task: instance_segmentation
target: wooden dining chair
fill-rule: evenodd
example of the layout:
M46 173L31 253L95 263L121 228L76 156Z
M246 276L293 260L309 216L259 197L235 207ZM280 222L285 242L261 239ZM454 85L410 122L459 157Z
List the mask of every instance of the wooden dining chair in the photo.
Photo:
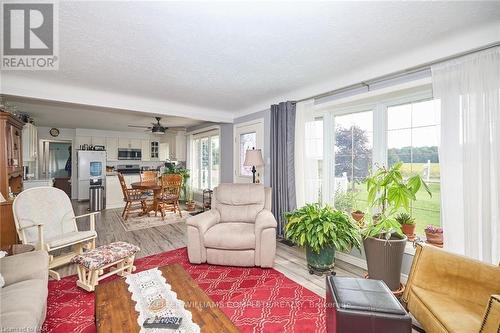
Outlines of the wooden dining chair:
M141 182L156 182L158 179L158 172L156 171L145 171L140 174Z
M142 191L137 189L127 188L124 177L121 173L118 173L118 176L124 197L125 205L124 209L122 213L122 217L127 220L129 213L133 210L139 209L136 204L140 204L140 208L142 213L146 214L147 210L147 202L146 204L147 197Z
M160 208L162 219L164 218L164 214L165 210L176 212L177 211L182 218L182 213L179 204L179 198L182 185L183 179L182 175L178 174L167 174L161 176L162 193L160 199Z

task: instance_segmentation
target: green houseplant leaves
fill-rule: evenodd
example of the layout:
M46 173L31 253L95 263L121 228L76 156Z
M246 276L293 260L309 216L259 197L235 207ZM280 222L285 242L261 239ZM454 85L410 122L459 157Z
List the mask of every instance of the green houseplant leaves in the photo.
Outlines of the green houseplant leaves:
M322 248L329 247L334 247L339 251L348 251L353 247L360 248L359 232L357 226L354 224L346 213L336 210L328 205L323 206L317 204L308 204L291 212L285 213L285 217L288 222L285 227L285 236L298 245L310 247L315 253L319 253Z
M391 234L404 235L401 231L400 225L393 216L399 209L403 208L409 213L411 202L416 201L416 193L423 188L432 197L430 189L420 175L415 175L405 180L401 173L402 162L397 162L389 168L381 167L376 170L367 180L368 202L371 207L378 207L380 212L376 218L362 231L363 237L376 237L389 239Z

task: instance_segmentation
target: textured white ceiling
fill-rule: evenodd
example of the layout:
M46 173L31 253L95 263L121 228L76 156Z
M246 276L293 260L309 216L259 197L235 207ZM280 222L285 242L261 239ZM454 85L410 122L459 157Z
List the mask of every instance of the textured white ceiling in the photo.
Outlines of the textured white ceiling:
M44 101L10 96L6 96L6 100L8 104L16 106L17 110L21 111L30 115L34 119L36 126L42 126L62 128L75 128L105 130L134 132L143 133L146 129L134 128L129 128L128 125L151 126L151 122L156 122L154 116L162 116L161 125L169 127L189 127L201 124L203 121L180 117L135 112L131 111L96 107L52 101Z
M198 107L235 113L278 96L287 96L288 92L328 80L393 57L461 33L466 30L500 20L500 2L312 2L308 3L266 2L249 3L223 2L60 2L60 64L58 72L10 72L11 77L42 80L46 82L166 101ZM6 78L3 85L9 85Z

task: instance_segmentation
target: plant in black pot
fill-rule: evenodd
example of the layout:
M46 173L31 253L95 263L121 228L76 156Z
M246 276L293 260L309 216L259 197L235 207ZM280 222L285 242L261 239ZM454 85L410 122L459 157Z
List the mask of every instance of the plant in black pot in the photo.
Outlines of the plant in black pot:
M308 204L303 207L284 214L287 221L285 228L285 237L300 246L305 246L306 250L306 256L309 272L317 274L333 273L335 251L350 251L353 247L360 248L359 230L346 213L335 209L328 205L322 206L319 204Z
M411 202L416 201L416 193L423 188L430 196L431 193L427 185L419 175L414 176L404 179L401 172L402 161L389 168L380 167L367 179L368 203L373 207L377 209L377 213L373 216L372 221L367 227L362 230L363 240L366 256L369 278L383 280L392 291L399 290L402 260L407 239L401 230L401 226L394 216L399 210L403 209L409 212Z

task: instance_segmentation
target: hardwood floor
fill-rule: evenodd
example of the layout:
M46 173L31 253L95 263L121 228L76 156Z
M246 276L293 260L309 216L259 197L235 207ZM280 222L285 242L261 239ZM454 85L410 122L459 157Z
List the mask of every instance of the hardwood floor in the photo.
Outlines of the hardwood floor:
M116 241L125 241L139 246L141 250L135 257L139 258L175 249L181 248L186 246L186 226L182 223L175 224L134 231L125 231L117 215L108 210L104 210L96 217L96 228L98 235L97 242L97 246L110 243ZM277 252L274 268L287 276L287 277L309 289L323 298L325 295L325 277L316 276L308 273L307 265L305 259L305 252L297 247L293 247L277 242ZM335 270L338 276L362 276L362 270L349 264L338 261L337 266ZM76 274L76 268L72 265L67 265L56 270L64 277L69 275ZM76 215L80 215L87 212L88 203L81 203L73 201L74 210ZM78 222L80 230L88 230L88 219Z

